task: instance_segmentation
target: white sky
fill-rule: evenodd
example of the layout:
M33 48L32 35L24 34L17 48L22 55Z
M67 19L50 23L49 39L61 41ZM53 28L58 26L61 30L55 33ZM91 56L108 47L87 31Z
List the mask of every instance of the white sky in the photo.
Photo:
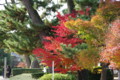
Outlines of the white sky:
M63 7L61 7L58 11L58 12L62 12L62 10L67 8L67 4L64 3ZM0 0L0 4L5 4L5 0ZM55 4L58 4L59 2L59 0L53 0ZM3 10L4 8L4 6L2 5L0 5L0 10ZM44 10L41 10L37 12L40 14L41 15ZM8 3L12 1L11 0L7 0ZM120 0L112 0L115 1L120 1ZM16 1L18 0L14 0Z
M58 11L59 12L62 14L62 10L67 9L67 4L65 2L63 5ZM38 12L40 15L46 10L43 10L39 9ZM0 0L0 4L5 4L5 0ZM58 4L59 2L59 0L53 0L55 4ZM4 6L2 5L0 5L0 10L4 10ZM52 16L48 16L47 19L51 20L53 17ZM58 13L52 13L52 15L56 15ZM12 2L10 1L12 0L7 0L8 3ZM16 1L18 0L14 0ZM18 6L19 6L19 5L18 4Z
M4 4L5 2L5 0L0 0L0 4ZM2 5L0 5L0 9L4 9L4 6Z
M63 10L63 9L67 8L67 5L65 3L64 5L59 11ZM0 4L5 4L5 0L0 0ZM3 11L4 7L3 5L2 5L0 5L0 11L2 9ZM57 4L59 0L53 0L55 4ZM8 3L12 1L11 0L7 0ZM16 1L17 1L18 0L16 0Z
M58 11L61 12L61 10L66 9L67 8L67 4L63 4L65 5ZM0 4L5 4L5 0L0 0ZM56 3L55 4L59 3L59 0L52 0ZM0 5L0 9L4 9L4 6ZM115 1L120 1L120 0L112 0ZM12 0L7 0L9 2ZM18 0L16 0L16 1L17 1Z

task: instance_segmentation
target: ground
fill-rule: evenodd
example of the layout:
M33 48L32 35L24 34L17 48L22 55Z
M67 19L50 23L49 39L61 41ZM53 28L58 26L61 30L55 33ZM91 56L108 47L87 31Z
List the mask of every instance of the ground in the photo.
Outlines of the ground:
M0 75L0 80L36 80L38 79L33 79L31 76L31 74L22 74L20 75L19 75L12 77L9 79L5 79L1 76ZM115 77L114 80L118 80L118 77Z
M22 74L20 75L14 76L9 79L4 79L2 78L4 77L0 76L0 80L35 80L37 79L33 79L31 75L32 74Z
M5 79L1 76L0 75L0 80L8 80L10 79Z

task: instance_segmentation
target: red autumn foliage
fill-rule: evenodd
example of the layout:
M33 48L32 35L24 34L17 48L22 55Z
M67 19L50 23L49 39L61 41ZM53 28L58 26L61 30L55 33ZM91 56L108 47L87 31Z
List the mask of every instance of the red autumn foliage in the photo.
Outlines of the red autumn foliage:
M55 63L55 71L60 71L58 72L66 73L68 71L75 71L80 69L80 67L76 65L76 64L74 60L75 59L68 58L64 56L64 55L59 52L63 50L62 49L61 44L65 44L67 45L71 44L72 47L76 47L75 46L82 43L84 41L82 40L75 35L76 31L75 30L71 30L65 27L64 22L68 21L70 18L70 17L74 18L76 17L76 13L74 11L74 13L63 15L65 16L61 16L58 12L58 16L57 16L60 20L60 24L56 26L53 26L54 30L51 31L55 32L54 36L50 37L51 36L47 36L43 37L47 40L43 42L43 48L37 48L34 50L33 51L34 54L42 60L42 63L44 63L48 66L51 67L52 65L52 61L56 62Z

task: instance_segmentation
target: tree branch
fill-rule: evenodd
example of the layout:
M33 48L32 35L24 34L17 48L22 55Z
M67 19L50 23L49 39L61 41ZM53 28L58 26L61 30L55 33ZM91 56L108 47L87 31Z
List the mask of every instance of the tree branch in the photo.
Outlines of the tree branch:
M33 24L38 25L44 25L44 23L40 17L38 13L33 7L33 1L31 0L22 0L22 1L26 8L28 12Z

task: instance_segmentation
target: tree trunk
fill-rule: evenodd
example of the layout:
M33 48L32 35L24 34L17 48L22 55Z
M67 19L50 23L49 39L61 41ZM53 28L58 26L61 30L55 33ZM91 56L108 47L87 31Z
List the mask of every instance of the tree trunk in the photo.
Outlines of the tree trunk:
M78 76L77 80L89 80L89 75L88 70L84 69L80 71L78 71Z
M111 69L112 79L113 80L114 80L114 73L113 69Z
M75 6L73 0L67 0L68 12L71 13L73 12L71 11L73 11Z
M120 70L118 70L118 80L120 80Z
M38 13L33 7L33 1L31 0L22 0L22 1L26 8L28 12L33 24L39 26L41 26L42 29L43 25L45 28L44 23L40 17ZM45 40L43 38L43 36L47 35L46 34L45 31L41 29L40 34L39 36L41 41Z
M39 63L37 59L35 59L31 64L31 68L40 68Z
M44 25L44 23L40 17L38 13L33 7L33 1L31 0L21 0L24 5L26 8L30 17L33 24L41 27L42 28ZM39 37L40 37L40 40L43 41L44 40L43 37L44 36L46 35L45 31L41 29ZM37 60L33 61L33 62L31 66L31 67L35 67L33 68L37 67L35 68L39 67L39 64ZM30 65L29 64L29 66L30 66Z
M22 1L26 8L28 12L33 24L36 25L44 25L44 23L40 17L38 13L33 7L33 1L31 0L22 0Z
M77 80L82 80L81 71L77 71L78 76L77 74Z
M101 79L99 80L106 80L107 78L107 71L106 67L107 69L107 64L103 63L102 63L101 67L102 66Z
M24 55L25 61L28 69L29 67L30 69L31 61L29 55Z
M5 2L7 5L8 6L9 5L7 0L5 0Z

